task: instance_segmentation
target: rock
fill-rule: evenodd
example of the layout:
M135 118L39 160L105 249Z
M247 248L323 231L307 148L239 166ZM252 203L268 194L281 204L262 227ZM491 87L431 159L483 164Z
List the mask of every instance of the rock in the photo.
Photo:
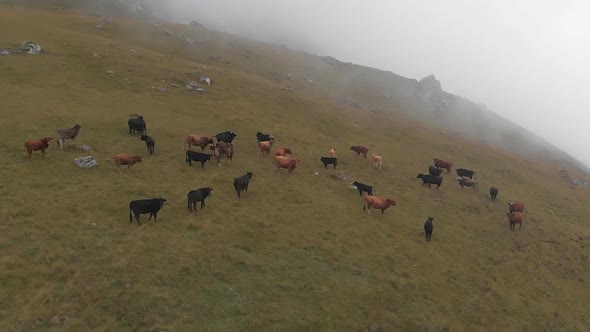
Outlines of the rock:
M283 87L282 90L285 91L292 92L294 91L293 88L287 87Z
M202 92L206 91L204 89L200 87L198 83L194 81L190 81L186 86L186 89L189 90L196 92Z
M97 53L95 52L92 54L94 58L101 58L101 56Z
M112 71L108 71L106 72L107 74L108 75L112 77L116 76L116 74Z
M76 144L74 147L77 149L84 151L90 152L93 151L93 148L90 146L83 144Z
M422 90L423 91L442 91L440 80L439 82L434 75L429 75L418 81L418 89Z
M196 41L192 39L188 38L186 39L185 40L185 44L189 45L193 45L196 44Z
M174 33L172 31L168 30L166 30L165 33L169 36L173 37L174 35Z
M41 46L37 44L27 40L22 42L20 48L22 51L26 51L28 55L29 54L36 55L40 54L43 50Z
M96 25L95 28L98 29L102 29L104 27L104 23L100 23Z
M352 177L346 173L341 171L334 174L330 174L330 176L336 179L338 179L344 181L351 181L352 179Z
M81 157L74 159L74 164L82 168L89 168L96 167L98 164L95 158L91 156L87 156L85 157Z
M203 28L204 26L198 22L194 20L190 22L191 27L192 26L199 27Z
M154 23L150 24L153 26L151 27L159 28L157 29L162 28L162 25L160 24Z
M168 89L167 89L163 87L158 87L152 86L152 89L158 89L158 91L160 91L162 93L168 92Z
M174 83L169 84L173 87L177 87L176 88L180 87L180 85L175 83Z
M209 77L203 76L201 76L200 79L200 81L205 82L209 85L213 84L212 83L212 81Z

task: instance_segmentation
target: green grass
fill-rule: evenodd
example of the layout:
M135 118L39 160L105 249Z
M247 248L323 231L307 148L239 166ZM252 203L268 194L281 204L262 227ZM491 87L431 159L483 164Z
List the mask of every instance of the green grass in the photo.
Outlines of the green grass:
M208 330L443 330L582 331L590 329L587 284L590 280L587 190L573 190L557 176L559 165L528 161L428 129L400 117L355 110L334 101L339 85L327 75L321 85L305 87L298 77L292 93L281 91L283 84L272 79L270 71L312 72L322 62L293 52L252 61L251 52L269 54L271 45L233 40L224 35L178 26L167 27L210 41L191 49L145 22L119 19L101 31L94 28L98 18L63 12L1 9L0 46L13 47L30 38L49 51L41 56L4 56L0 58L0 86L3 116L0 125L0 162L3 166L0 199L0 331L63 330L152 330L181 331ZM182 145L185 134L212 135L227 129L239 133L232 165L185 166ZM77 143L93 145L99 168L80 170L71 161L85 152L59 151L53 143L44 161L36 151L31 161L24 158L23 141L51 135L78 122L82 127ZM362 198L344 182L332 179L318 159L334 145L340 158L338 168L375 187L378 196L396 197L399 205L369 216L362 212ZM433 157L453 160L455 166L476 169L481 192L461 188L447 175L440 190L422 188L416 173L425 172ZM291 175L275 170L269 157L256 158L255 131L274 132L278 146L290 146L301 163ZM168 198L157 223L146 221L141 227L128 222L128 201L148 197ZM204 95L191 94L181 88L162 94L150 87L164 85L161 80L187 82L198 72L210 75L216 82ZM126 121L133 112L145 115L149 134L156 139L156 156L149 157L144 142L128 135ZM523 200L528 208L522 230L511 233L505 215L508 200ZM186 204L186 192L207 186L215 188L206 208L190 216ZM119 152L144 155L144 161L121 174L104 160ZM348 147L363 143L386 158L383 171L372 170L369 159L358 158ZM248 192L238 201L231 180L249 170L255 173ZM433 241L425 244L422 226L428 215L435 218ZM497 203L491 202L486 193L492 184L501 188ZM209 56L226 57L231 64L210 62ZM371 95L359 85L354 93ZM105 74L107 69L119 74L114 79Z

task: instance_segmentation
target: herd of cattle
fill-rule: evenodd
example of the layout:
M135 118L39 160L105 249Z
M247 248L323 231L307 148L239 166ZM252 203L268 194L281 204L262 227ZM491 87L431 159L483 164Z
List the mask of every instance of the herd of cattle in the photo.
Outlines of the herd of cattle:
M187 165L192 166L192 161L200 163L203 169L206 163L214 157L220 166L223 158L227 159L230 164L234 154L233 141L238 135L231 131L226 131L213 136L186 135L184 142L185 158ZM363 208L370 215L370 208L381 210L382 215L387 208L397 205L396 199L374 196L373 186L354 181L351 185L356 187L361 198L365 192ZM133 222L132 213L139 226L141 224L140 215L149 213L151 218L157 219L157 214L167 201L163 198L154 198L150 199L134 200L129 203L129 220ZM428 174L419 173L417 177L422 180L423 185L436 185L437 190L442 185L443 179L442 173L446 168L447 174L451 173L453 166L452 162L434 158L434 164L428 167ZM140 140L145 142L150 156L155 154L155 140L147 134L147 125L142 115L128 119L129 134L133 136L139 134ZM289 174L296 168L301 160L287 157L293 153L289 147L283 147L276 150L274 160L277 169L287 169ZM201 209L205 207L205 201L214 188L207 187L190 191L187 195L188 211L197 212L197 203L201 203ZM511 230L514 231L516 223L521 228L524 215L524 204L520 202L509 202L509 211L507 215ZM456 179L461 188L470 187L479 192L475 171L458 168ZM121 175L121 166L127 166L128 170L134 164L142 162L141 156L128 154L117 154L106 162L113 162ZM33 151L40 151L45 158L45 152L53 138L47 137L25 142L25 152L30 160ZM258 157L269 153L275 141L274 135L257 132L258 152ZM61 150L66 140L75 140L79 133L81 126L77 124L71 128L57 130L58 136L57 144ZM253 175L251 171L233 180L234 188L239 199L243 191L247 192L249 183ZM323 156L319 159L326 169L330 164L335 169L339 159L333 146L328 153L327 157ZM427 243L431 240L433 229L433 218L429 216L424 226ZM374 168L381 170L384 162L383 156L372 153L372 164ZM369 148L357 145L349 148L358 155L367 158ZM497 187L490 187L490 200L495 201L499 191ZM201 152L190 150L194 146L201 147ZM208 145L213 154L203 152Z

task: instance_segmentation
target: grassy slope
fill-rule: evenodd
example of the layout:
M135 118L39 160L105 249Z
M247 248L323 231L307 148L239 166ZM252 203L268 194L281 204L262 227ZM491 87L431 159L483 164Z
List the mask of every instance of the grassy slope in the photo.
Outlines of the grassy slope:
M34 39L50 52L44 56L0 57L3 120L0 124L0 163L4 164L0 193L0 330L65 329L75 330L160 329L172 330L301 329L360 330L369 327L412 330L431 327L471 330L489 327L504 330L589 330L586 284L590 279L587 192L572 190L556 176L556 167L533 163L464 142L401 120L378 114L357 112L330 100L329 82L319 92L302 85L293 93L284 92L264 68L276 62L278 71L303 70L296 54L261 60L259 69L241 58L264 44L229 46L210 32L191 30L195 38L211 38L205 47L190 49L143 22L120 20L102 30L94 29L97 19L65 13L1 9L0 45L16 47L24 39ZM238 132L234 164L221 167L210 164L204 169L185 166L181 146L185 133L210 135L225 130ZM95 145L100 167L89 170L76 169L71 160L85 153L50 149L46 161L36 154L31 162L23 158L22 141L54 134L57 129L81 123L80 143ZM359 181L376 185L378 195L394 196L400 204L381 215L365 216L358 193L327 175L334 171L322 169L318 159L334 144L340 157L339 168L353 174ZM440 191L422 189L415 175L425 170L433 157L451 158L458 167L476 169L482 183L480 192L461 191L449 176ZM280 146L291 146L302 163L291 175L276 172L268 158L256 159L255 131L275 132ZM157 224L131 225L127 222L128 200L161 196L168 199ZM206 94L196 95L174 88L164 95L153 89L162 79L188 81L194 72L208 73L217 82ZM149 133L157 140L156 157L147 157L144 143L127 135L126 121L133 112L145 115ZM522 199L527 203L528 217L521 231L510 233L504 216L509 199ZM204 210L193 216L187 214L185 196L189 190L212 185L215 193ZM384 155L387 166L381 173L346 149L352 144L366 144ZM139 153L146 160L121 176L103 160L117 153ZM250 191L238 202L230 181L249 170L255 174ZM424 243L422 225L428 215L435 217L434 240L429 244ZM499 202L491 203L485 194L491 184L500 187ZM229 66L205 61L209 55L231 58ZM120 74L115 79L105 75L107 69ZM94 60L92 51L104 56Z

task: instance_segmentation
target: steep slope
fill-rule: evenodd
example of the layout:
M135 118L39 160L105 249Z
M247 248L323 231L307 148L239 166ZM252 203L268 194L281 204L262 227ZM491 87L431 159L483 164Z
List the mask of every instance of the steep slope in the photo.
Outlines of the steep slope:
M0 330L163 330L172 331L217 330L474 330L490 328L501 330L589 330L587 313L590 309L584 287L590 278L587 191L571 189L557 174L560 164L530 161L427 127L398 115L408 111L403 104L378 109L390 99L366 83L373 75L339 71L337 62L194 27L119 18L97 30L96 25L103 18L70 12L0 8L0 45L12 48L31 38L47 50L40 56L1 56L0 63L3 118L0 127L0 162L3 166L3 180L0 184ZM213 135L224 130L237 131L236 154L231 164L187 167L181 147L185 134ZM32 160L23 159L23 141L49 135L77 123L83 125L77 143L92 144L99 168L79 170L71 161L85 152L51 146L45 160L36 153ZM396 198L399 204L384 213L363 214L359 193L331 175L336 171L324 169L318 159L333 145L341 159L337 169L376 187L376 194ZM448 174L440 190L422 187L415 174L425 171L434 157L453 160L455 166L476 169L481 191L462 190ZM274 132L278 146L290 146L302 163L290 176L273 168L269 157L256 158L255 131ZM138 227L128 221L128 201L147 197L164 197L169 200L157 219ZM149 158L144 143L127 133L127 118L134 113L145 115L149 134L156 139L156 155ZM522 229L511 233L505 218L507 200L524 200L528 212ZM186 192L207 185L215 189L205 208L192 215L187 212ZM141 153L145 161L120 174L103 161L116 153ZM362 143L386 157L383 171L372 170L369 160L357 157L347 148ZM230 181L248 171L254 172L254 179L243 198L238 201ZM190 92L182 87L204 74L215 80L202 95ZM435 218L433 242L425 244L421 228L428 215ZM497 203L490 202L486 191L492 184L501 188ZM358 108L375 110L361 113L353 102L366 99L372 103Z

